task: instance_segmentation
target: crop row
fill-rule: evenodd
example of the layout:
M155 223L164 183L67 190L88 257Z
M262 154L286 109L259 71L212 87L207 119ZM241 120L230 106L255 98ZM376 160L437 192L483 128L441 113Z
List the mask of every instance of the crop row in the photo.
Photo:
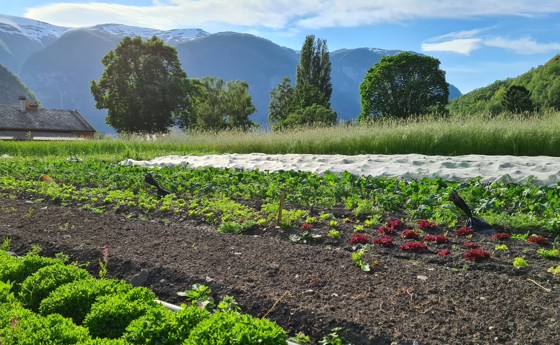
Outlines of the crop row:
M208 287L196 285L185 293L191 305L184 304L176 313L157 303L153 292L143 287L133 287L122 280L96 279L84 269L75 264L66 264L63 254L53 258L41 257L36 249L23 257L12 256L0 249L0 343L5 344L207 344L286 344L286 332L273 322L239 313L239 308L232 297L227 297L215 305Z
M172 194L158 198L153 188L144 182L144 177L150 169L95 161L70 162L65 160L44 161L20 158L0 160L0 191L12 196L24 194L31 195L40 201L45 199L64 205L75 205L94 212L116 211L128 216L136 214L149 219L151 213L166 214L181 219L190 217L204 220L230 232L241 232L253 226L267 227L277 221L281 195L285 198L284 215L281 226L298 226L315 213L328 213L335 209L363 219L375 219L379 227L388 213L397 214L411 220L426 219L443 226L454 227L462 222L463 214L447 199L452 190L458 190L477 215L500 227L511 229L535 229L560 232L560 185L551 187L528 184L482 183L479 178L460 183L434 179L407 181L384 177L356 176L348 173L320 175L308 172L294 171L267 172L255 170L251 171L223 168L190 169L188 165L152 170L152 176ZM44 183L37 180L41 174L48 174L57 183Z

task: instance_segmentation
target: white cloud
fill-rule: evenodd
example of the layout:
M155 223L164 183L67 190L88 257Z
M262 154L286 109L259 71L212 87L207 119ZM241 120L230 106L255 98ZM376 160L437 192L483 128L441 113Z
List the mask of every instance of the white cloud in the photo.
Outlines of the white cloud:
M465 55L470 55L471 52L476 50L480 48L483 39L475 38L464 38L462 39L456 39L448 41L437 43L423 43L421 46L422 50L428 52L451 52L460 54Z
M492 28L485 28L466 31L448 33L431 39L421 45L422 50L428 52L450 52L464 55L468 55L484 46L509 50L519 54L528 55L560 50L560 43L555 42L549 43L541 43L528 36L516 39L510 39L498 36L479 35Z
M112 22L134 25L141 25L164 29L189 26L205 27L221 24L227 25L258 26L274 29L298 28L315 29L333 27L350 27L416 19L453 18L468 18L486 16L533 16L541 14L560 14L560 1L556 0L473 0L469 1L447 0L248 0L152 0L152 6L132 6L120 5L108 2L62 3L54 3L29 9L25 16L31 18L65 26L81 26Z
M548 43L540 43L530 37L523 37L519 39L508 39L501 37L497 37L484 40L484 45L491 47L500 48L513 51L519 54L524 54L528 55L560 50L560 43L556 42Z

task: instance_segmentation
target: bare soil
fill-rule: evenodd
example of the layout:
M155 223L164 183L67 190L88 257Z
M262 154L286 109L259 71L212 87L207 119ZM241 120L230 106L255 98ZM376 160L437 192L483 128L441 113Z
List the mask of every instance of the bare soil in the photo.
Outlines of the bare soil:
M31 197L9 197L0 193L0 237L11 239L11 247L14 252L24 255L34 244L43 248L42 254L48 256L61 252L68 254L72 260L88 264L88 269L94 274L98 273L102 246L108 245L109 255L108 276L127 280L149 287L163 300L177 305L186 301L176 293L187 290L196 282L210 286L217 300L229 294L238 301L243 311L257 317L267 317L285 328L291 335L301 331L318 341L334 327L343 327L342 336L353 344L452 344L560 344L560 278L546 272L547 268L560 264L537 256L538 245L512 240L504 242L510 249L506 252L495 251L496 240L477 234L468 240L449 231L450 242L446 244L429 244L429 252L405 253L398 247L405 241L396 235L394 248L375 247L363 257L371 266L371 272L362 272L352 261L352 249L347 240L352 233L351 224L344 224L339 241L324 236L328 229L314 228L314 232L324 237L304 244L294 243L287 238L292 233L301 233L301 229L256 229L244 235L218 233L215 228L194 220L174 220L161 213L149 220L127 219L122 215L113 213L96 214L74 207L63 207L44 202L33 202ZM465 260L463 245L467 242L475 242L492 253L491 259L477 263ZM530 267L515 269L511 263L516 256L524 256ZM435 254L443 248L452 249L449 257L440 257ZM447 229L435 229L432 233L441 233Z

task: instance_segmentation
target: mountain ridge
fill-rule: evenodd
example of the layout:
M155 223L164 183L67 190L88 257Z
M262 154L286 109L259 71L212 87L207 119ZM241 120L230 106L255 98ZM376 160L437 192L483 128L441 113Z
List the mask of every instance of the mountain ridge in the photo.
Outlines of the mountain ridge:
M299 55L295 50L281 46L267 39L246 33L226 32L210 34L200 29L159 30L115 24L106 24L80 28L72 28L65 31L57 27L61 36L43 44L20 33L22 25L35 25L38 33L43 27L48 34L51 25L22 18L19 22L11 17L11 22L19 25L19 36L0 30L0 61L35 92L45 107L77 109L98 130L105 132L115 132L105 122L106 110L97 110L89 88L89 81L99 79L104 70L101 59L107 52L115 48L125 35L132 34L147 38L154 34L177 49L180 62L188 76L197 78L211 76L229 80L237 79L247 81L257 112L250 118L266 128L270 92L284 77L288 77L294 82ZM331 100L332 107L339 114L339 120L354 120L360 112L359 86L368 70L384 56L397 54L402 51L365 48L342 49L331 52L333 94ZM450 95L459 96L460 91L450 85ZM0 15L0 24L8 25L4 15Z

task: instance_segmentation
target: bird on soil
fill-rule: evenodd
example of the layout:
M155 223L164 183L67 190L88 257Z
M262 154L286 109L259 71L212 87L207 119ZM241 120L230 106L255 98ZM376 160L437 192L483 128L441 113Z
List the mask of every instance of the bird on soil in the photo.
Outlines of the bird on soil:
M456 206L464 212L468 219L467 220L466 226L471 228L475 231L481 234L487 235L491 235L497 232L493 227L493 226L481 219L473 216L472 212L469 207L466 203L459 195L454 189L449 196L449 200L453 202Z
M157 182L149 172L145 175L144 181L147 183L157 188L157 194L159 198L163 197L171 193L168 190L161 188Z

